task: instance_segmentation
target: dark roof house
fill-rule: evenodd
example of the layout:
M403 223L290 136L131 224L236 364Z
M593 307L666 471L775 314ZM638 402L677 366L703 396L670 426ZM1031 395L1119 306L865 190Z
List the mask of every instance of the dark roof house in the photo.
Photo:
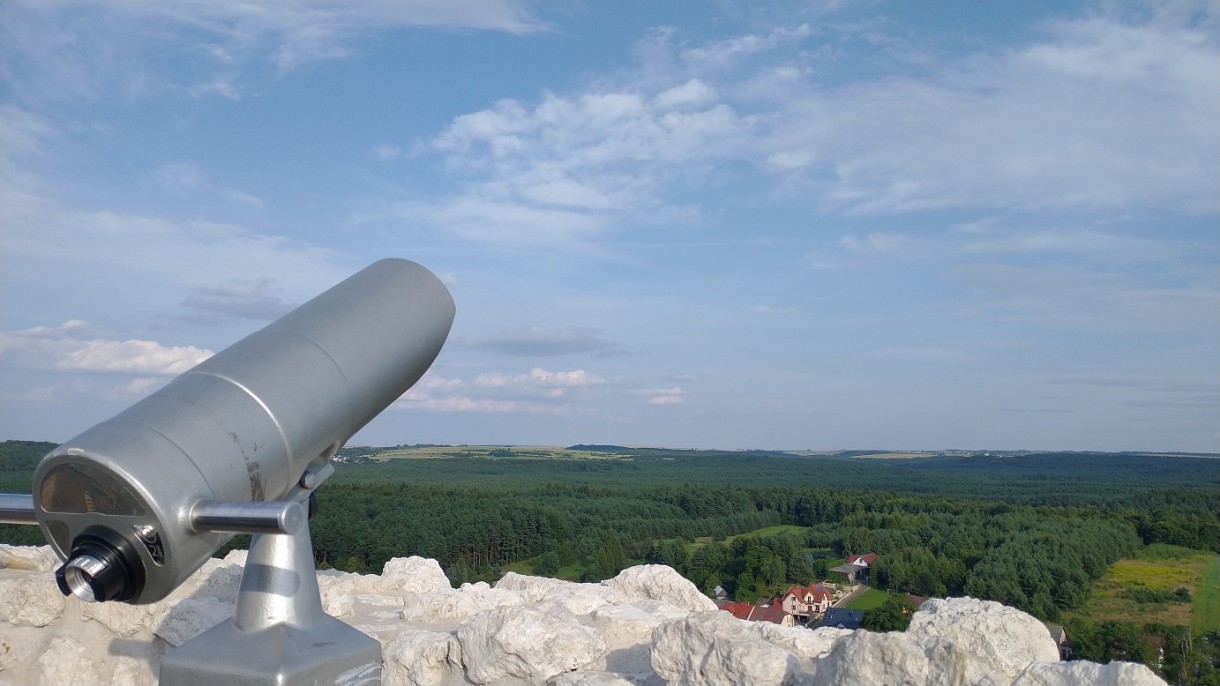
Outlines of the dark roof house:
M860 628L864 615L864 610L851 610L840 608L831 608L826 611L821 622L816 626L821 627L827 626L854 630Z

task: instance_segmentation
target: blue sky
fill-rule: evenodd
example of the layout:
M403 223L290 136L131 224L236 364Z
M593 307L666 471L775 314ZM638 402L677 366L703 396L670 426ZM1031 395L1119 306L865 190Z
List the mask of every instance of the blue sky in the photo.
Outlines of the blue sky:
M725 3L310 0L279 2L9 0L0 14L0 437L61 441L112 415L187 368L379 258L396 255L420 262L445 279L459 307L451 337L430 373L352 443L611 443L724 448L947 448L1220 451L1220 10L1215 3Z

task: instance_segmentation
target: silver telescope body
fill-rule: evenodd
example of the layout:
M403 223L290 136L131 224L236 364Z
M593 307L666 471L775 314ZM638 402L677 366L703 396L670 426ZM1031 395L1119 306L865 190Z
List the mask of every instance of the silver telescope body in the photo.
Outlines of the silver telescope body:
M274 322L210 358L121 413L57 447L37 466L33 483L33 516L58 555L67 562L56 575L62 590L88 600L117 600L139 604L165 598L236 532L294 534L306 520L298 495L327 475L328 460L354 434L415 383L435 360L450 330L455 311L454 301L439 279L422 266L406 260L386 259L375 263ZM23 522L29 500L0 500L0 517Z

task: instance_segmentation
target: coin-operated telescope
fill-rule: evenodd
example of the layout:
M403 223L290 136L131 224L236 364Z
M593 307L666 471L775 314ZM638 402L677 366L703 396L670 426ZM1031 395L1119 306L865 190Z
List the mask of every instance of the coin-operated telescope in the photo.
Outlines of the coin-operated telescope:
M335 471L329 460L347 440L415 383L438 355L451 327L456 307L444 284L426 268L404 259L386 259L375 263L274 322L201 363L121 413L57 447L40 462L34 474L33 496L0 494L0 522L37 524L64 563L55 574L61 591L91 602L151 603L167 597L235 533L254 533L232 618L165 655L160 669L161 684L380 684L381 658L379 643L322 611L307 523L316 488Z

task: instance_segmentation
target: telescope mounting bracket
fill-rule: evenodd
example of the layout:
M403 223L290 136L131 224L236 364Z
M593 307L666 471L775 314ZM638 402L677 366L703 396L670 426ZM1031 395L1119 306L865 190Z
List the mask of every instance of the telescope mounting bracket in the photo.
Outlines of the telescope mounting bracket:
M162 660L159 679L161 686L209 686L221 683L236 686L377 686L381 685L381 643L323 611L307 519L294 533L254 534L242 575L232 617L169 652ZM316 472L307 471L290 495L305 505L316 486L333 472L333 466L327 464Z

